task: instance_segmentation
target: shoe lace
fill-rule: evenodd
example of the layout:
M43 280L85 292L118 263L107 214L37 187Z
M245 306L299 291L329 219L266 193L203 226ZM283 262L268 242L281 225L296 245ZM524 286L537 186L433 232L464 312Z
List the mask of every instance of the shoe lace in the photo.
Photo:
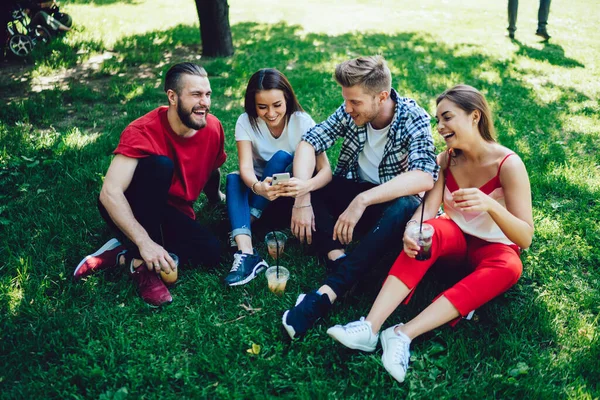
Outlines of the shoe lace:
M370 330L368 325L365 320L362 316L359 321L352 322L346 325L345 327L345 331L349 334L356 334L361 332Z
M242 264L247 254L241 253L239 253L234 254L234 260L232 268L231 267L230 272L236 272Z
M396 339L400 342L395 348L394 357L394 363L398 364L405 370L407 370L409 361L409 356L408 358L409 350L409 343L402 339L404 338L397 337Z

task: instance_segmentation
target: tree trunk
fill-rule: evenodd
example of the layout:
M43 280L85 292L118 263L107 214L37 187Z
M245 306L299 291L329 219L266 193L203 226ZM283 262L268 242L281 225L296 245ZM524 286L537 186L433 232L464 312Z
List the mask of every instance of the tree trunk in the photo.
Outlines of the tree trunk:
M195 0L200 23L200 31L203 50L202 55L209 57L225 57L233 55L234 52L230 27L229 22L229 8L227 0Z

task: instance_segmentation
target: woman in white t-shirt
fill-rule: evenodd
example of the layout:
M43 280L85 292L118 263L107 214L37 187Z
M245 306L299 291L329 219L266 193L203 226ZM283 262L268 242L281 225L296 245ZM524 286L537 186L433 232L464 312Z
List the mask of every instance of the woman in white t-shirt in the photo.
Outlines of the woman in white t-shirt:
M234 256L233 266L224 281L230 286L243 285L251 280L267 267L267 263L261 258L253 248L250 228L251 222L261 217L262 213L269 204L285 194L287 185L272 185L272 176L277 173L290 172L296 147L306 132L315 125L311 117L302 109L288 80L282 73L275 69L261 69L252 76L248 83L245 96L245 113L238 118L235 130L240 170L228 175L226 187L228 212L232 229L232 236L238 249ZM294 187L294 194L301 195L324 186L331 178L331 170L325 152L317 157L317 174L307 182L292 178L291 183Z

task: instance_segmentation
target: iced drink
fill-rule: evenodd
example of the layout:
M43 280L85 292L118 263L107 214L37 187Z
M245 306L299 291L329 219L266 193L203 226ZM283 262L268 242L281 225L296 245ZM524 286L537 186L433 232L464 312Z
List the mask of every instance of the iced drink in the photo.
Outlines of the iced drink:
M282 232L278 231L274 231L268 233L265 237L266 242L269 255L275 260L279 260L279 258L283 255L286 241L288 237Z
M281 295L284 293L287 282L289 278L289 272L287 268L279 266L272 266L267 269L265 274L268 281L268 286L270 291L277 295ZM277 273L277 269L279 270Z
M169 253L169 254L173 260L176 266L176 269L172 271L168 274L162 270L160 272L160 276L163 281L167 286L171 285L175 283L178 277L178 270L179 260L178 256L172 253Z
M432 225L423 222L421 230L418 224L411 225L407 228L409 237L411 237L417 244L420 248L415 258L416 260L423 261L430 259L431 253L432 237L434 233L434 229Z

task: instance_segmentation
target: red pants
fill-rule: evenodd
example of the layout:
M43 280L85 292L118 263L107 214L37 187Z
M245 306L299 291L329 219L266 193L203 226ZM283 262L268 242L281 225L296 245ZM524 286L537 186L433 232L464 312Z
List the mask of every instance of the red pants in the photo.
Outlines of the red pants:
M436 229L432 240L431 259L424 261L419 261L409 257L402 251L391 268L389 274L398 278L412 291L403 303L408 303L415 288L430 267L440 258L450 261L448 267L459 262L466 264L469 274L452 287L438 296L445 296L463 317L500 294L507 290L517 282L522 272L522 263L519 256L519 250L517 246L489 242L463 233L455 222L446 217L426 221Z

